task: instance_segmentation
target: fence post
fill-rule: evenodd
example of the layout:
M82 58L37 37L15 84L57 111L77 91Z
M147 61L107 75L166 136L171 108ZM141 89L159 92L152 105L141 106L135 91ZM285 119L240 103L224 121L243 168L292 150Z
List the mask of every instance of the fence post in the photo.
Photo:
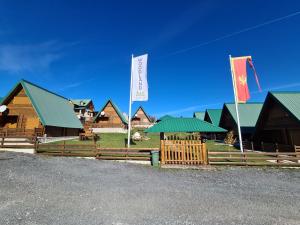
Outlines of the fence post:
M63 156L65 152L66 142L64 139L63 143L62 156Z
M254 146L253 141L251 141L251 145L252 151L254 150Z
M3 135L1 142L1 148L3 148L4 144L4 139L5 139Z
M97 142L95 142L95 147L94 145L95 149L95 157L97 157L97 150L98 152L97 147Z
M182 164L186 164L186 152L187 140L184 140L180 143L182 143L182 162L183 160Z
M164 140L161 140L160 148L161 156L161 164L165 164L165 159L164 144Z
M100 157L101 155L101 146L99 143L98 148L96 145L96 157Z
M38 139L36 138L34 145L34 154L37 154L38 150Z
M278 160L279 155L278 154L279 152L279 148L278 143L275 143L276 153L277 153L276 156L277 159L276 162L279 163L279 158Z
M202 149L203 163L204 165L208 165L209 164L208 153L206 146L206 143L202 143Z
M262 141L261 144L262 151L264 151L264 143Z
M243 159L247 167L248 165L247 155L246 155L244 151L243 153L240 154L243 154Z

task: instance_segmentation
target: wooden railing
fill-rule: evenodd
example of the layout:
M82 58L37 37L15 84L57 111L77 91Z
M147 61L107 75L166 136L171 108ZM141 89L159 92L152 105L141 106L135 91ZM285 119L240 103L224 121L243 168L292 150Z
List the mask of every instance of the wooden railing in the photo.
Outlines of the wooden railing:
M0 148L11 149L33 149L37 148L35 146L36 142L30 138L30 139L25 138L19 139L14 139L7 137L1 137L0 140L1 140L0 144Z
M227 165L250 166L275 166L296 167L300 166L300 152L283 152L285 153L279 152L243 152L245 153L237 152L214 152L208 151L208 160L210 165Z
M159 149L157 148L98 148L96 159L117 160L137 160L150 161L151 159L151 151L159 151Z
M60 144L40 144L36 145L36 153L45 155L58 156L66 156L89 157L95 157L96 159L115 160L140 160L151 161L151 151L159 151L159 148L101 148L94 144L69 144L64 142Z
M63 143L59 144L37 144L36 147L36 153L44 155L59 156L66 156L85 157L96 157L97 151L97 146L93 144L79 144L81 145L75 144L68 144L64 141Z
M30 137L34 136L35 132L34 129L15 128L0 128L0 137Z
M161 143L161 164L173 164L192 165L208 164L207 157L207 153L206 144L201 142L200 140L162 140Z

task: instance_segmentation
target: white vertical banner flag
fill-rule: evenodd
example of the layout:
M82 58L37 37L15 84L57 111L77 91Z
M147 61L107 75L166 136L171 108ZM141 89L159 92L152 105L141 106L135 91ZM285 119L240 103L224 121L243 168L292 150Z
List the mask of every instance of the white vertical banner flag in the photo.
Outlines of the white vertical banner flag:
M131 100L134 101L147 101L148 99L148 91L147 70L147 66L148 54L144 54L146 55L137 56L132 58L132 72L131 70L132 76L132 81Z

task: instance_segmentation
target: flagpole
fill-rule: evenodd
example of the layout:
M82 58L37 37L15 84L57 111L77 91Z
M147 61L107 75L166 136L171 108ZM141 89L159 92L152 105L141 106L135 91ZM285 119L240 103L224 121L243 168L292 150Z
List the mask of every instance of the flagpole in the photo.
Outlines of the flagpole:
M132 79L133 63L133 55L132 53L131 64L131 69L130 84L129 105L129 109L128 124L128 133L127 144L127 148L130 148L130 141L131 137L130 139L131 125L131 116L132 100Z
M232 79L233 85L234 97L235 101L236 115L237 119L237 123L239 138L240 148L241 152L244 152L242 140L242 136L241 132L240 123L239 113L238 106L238 101L236 93L235 82L233 68L232 59L230 54L229 56L230 64Z

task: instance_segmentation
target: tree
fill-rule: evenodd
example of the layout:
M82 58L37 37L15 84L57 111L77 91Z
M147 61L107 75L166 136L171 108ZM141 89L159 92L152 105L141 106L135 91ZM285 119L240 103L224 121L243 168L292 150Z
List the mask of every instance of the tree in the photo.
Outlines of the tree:
M154 116L149 116L149 119L151 123L155 123L156 121L156 117Z
M229 131L226 135L225 140L224 138L224 142L227 144L229 144L233 145L235 143L236 139L236 137L234 137L234 132L233 131Z

